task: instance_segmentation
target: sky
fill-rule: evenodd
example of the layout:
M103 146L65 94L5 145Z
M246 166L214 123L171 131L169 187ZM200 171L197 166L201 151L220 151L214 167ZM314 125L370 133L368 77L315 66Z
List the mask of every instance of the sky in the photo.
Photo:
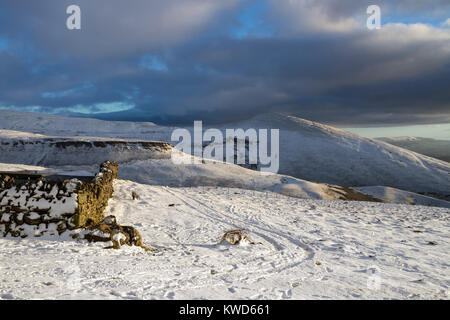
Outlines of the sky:
M445 124L438 124L416 125L397 126L383 127L363 127L343 128L344 130L371 138L394 137L416 137L429 138L443 140L450 140L450 122Z
M377 127L414 128L425 134L429 125L441 125L433 136L443 137L448 134L450 119L450 0L314 0L132 0L39 0L0 0L0 109L92 117L114 120L151 121L162 124L190 124L197 119L212 124L250 118L260 113L285 112L304 118L346 128L368 128L367 135ZM66 8L74 3L81 8L81 30L68 30ZM377 4L381 9L381 28L373 31L367 28L367 6ZM405 136L400 129L391 131Z

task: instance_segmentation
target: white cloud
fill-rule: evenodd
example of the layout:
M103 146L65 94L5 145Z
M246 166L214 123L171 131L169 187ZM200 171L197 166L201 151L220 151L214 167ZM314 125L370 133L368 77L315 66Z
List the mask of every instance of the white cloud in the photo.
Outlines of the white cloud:
M450 18L449 18L441 24L443 25L441 26L449 28L450 26Z

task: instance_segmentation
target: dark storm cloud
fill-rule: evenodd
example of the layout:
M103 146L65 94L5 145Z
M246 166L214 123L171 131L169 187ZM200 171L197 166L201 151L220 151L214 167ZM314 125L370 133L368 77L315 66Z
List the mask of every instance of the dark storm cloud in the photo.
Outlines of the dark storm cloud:
M0 107L63 113L75 113L90 110L101 113L103 105L119 104L118 112L97 114L97 117L122 120L153 120L176 123L202 119L211 123L246 118L262 112L285 111L310 119L344 125L425 123L450 122L450 29L427 25L388 24L378 31L368 31L365 27L367 1L343 1L267 0L268 11L261 17L274 33L264 37L250 35L237 39L229 31L240 27L237 17L241 11L254 5L255 1L214 1L200 0L178 1L118 1L77 1L82 9L82 31L68 31L65 27L65 8L73 1L10 1L0 4L1 20L0 36L8 38L8 49L0 52ZM441 21L450 10L450 1L378 1L386 12L394 16L410 15L425 16Z

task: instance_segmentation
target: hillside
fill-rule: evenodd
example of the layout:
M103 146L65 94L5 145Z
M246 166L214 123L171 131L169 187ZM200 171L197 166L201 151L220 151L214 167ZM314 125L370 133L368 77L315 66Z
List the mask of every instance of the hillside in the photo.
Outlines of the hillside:
M450 162L450 140L441 140L428 138L414 137L398 137L394 138L377 138L377 140L381 140L390 144L413 151L419 153L438 159L448 162Z
M167 143L155 141L148 141L128 140L116 138L112 139L97 137L55 137L8 130L0 130L0 162L15 164L22 164L42 166L87 165L97 165L107 160L121 163L134 160L155 159L170 159L173 146Z
M278 173L309 181L345 186L387 186L413 192L432 193L443 198L447 197L450 192L450 164L446 162L429 157L379 141L366 138L328 126L294 117L280 114L270 114L257 117L253 119L221 126L223 128L280 128L280 169ZM170 142L170 138L173 128L157 126L151 123L111 122L92 119L69 118L27 113L18 113L10 111L0 111L0 129L17 130L51 136L75 136L106 137L110 139L147 140ZM3 133L0 137L0 143L12 139ZM7 153L0 160L4 162L17 162L8 160ZM127 161L133 158L127 157Z
M251 120L230 124L234 127L251 128L280 128L280 173L281 173L311 181L331 183L348 186L388 186L415 192L435 192L446 196L450 191L450 164L446 162L429 157L379 141L362 137L339 129L295 117L278 114L260 116Z

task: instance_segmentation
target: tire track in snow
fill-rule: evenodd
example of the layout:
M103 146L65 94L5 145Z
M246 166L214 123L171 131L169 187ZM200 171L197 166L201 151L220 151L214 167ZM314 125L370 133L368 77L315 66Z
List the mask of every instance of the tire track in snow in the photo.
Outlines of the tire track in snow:
M226 215L226 212L220 212L210 206L206 205L202 202L195 199L176 189L163 188L169 193L174 196L191 208L203 215L213 220L217 220L224 224L235 227L236 223L229 222L237 220L241 225L251 225L254 229L249 231L264 239L273 246L278 251L292 251L284 245L279 243L263 233L264 232L273 236L279 239L286 240L295 246L302 248L302 257L307 258L296 262L284 268L281 268L282 270L297 266L307 260L312 260L315 254L313 249L309 246L289 236L281 234L270 229L245 220L236 215L230 216ZM208 210L216 213L216 215L214 216L198 210L200 206ZM226 216L230 221L217 218L221 216ZM254 231L255 228L261 231Z

